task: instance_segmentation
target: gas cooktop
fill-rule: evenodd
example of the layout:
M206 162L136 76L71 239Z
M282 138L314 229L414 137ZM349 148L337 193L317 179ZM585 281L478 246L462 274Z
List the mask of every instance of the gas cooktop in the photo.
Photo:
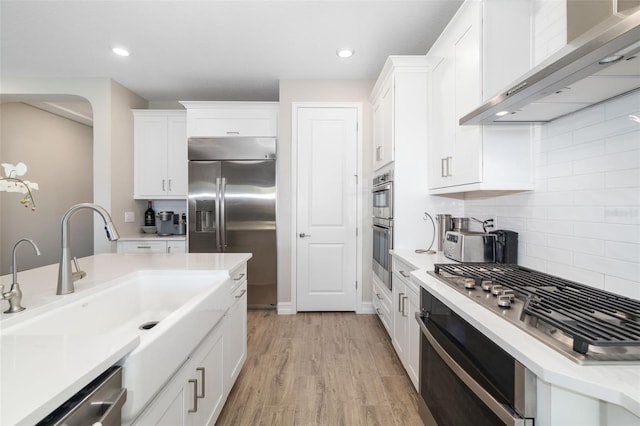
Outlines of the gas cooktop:
M579 364L640 363L640 301L629 298L512 264L478 263L461 263L457 264L436 264L432 274L459 291L560 352Z

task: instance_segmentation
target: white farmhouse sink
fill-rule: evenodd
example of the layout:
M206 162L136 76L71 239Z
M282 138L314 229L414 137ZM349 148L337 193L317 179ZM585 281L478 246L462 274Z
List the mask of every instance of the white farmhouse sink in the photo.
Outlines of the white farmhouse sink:
M123 408L123 421L132 419L138 414L151 398L184 362L190 353L220 319L231 302L231 297L225 285L229 276L224 272L186 271L146 271L131 274L114 281L103 289L82 297L77 293L73 302L55 308L13 327L3 330L3 336L18 335L39 336L105 336L124 335L139 336L140 344L118 363L123 366L123 385L127 390L127 401Z

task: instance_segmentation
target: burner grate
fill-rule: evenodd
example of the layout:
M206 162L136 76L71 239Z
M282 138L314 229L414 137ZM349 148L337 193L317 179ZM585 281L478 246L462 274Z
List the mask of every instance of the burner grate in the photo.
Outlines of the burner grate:
M572 337L574 350L583 354L587 353L589 345L600 346L640 346L640 302L629 298L512 264L475 264L435 264L435 274L445 272L452 275L473 278L477 281L488 278L495 283L512 289L526 299L524 312L553 326Z

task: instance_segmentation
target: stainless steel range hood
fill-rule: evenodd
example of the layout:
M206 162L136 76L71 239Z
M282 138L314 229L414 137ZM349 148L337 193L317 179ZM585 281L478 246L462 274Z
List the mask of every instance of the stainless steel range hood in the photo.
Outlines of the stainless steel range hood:
M459 120L460 125L489 124L511 124L541 122L548 122L584 108L640 88L640 8L636 7L626 13L617 13L574 40L547 60L537 66L508 88ZM606 58L612 58L620 54L623 58L609 64L603 63Z

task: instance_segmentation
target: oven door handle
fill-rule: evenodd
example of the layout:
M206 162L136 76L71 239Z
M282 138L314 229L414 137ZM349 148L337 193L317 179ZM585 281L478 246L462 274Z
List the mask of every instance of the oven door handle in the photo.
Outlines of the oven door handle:
M510 409L499 402L470 376L443 348L428 330L424 322L423 316L420 312L416 312L415 317L424 336L436 352L452 371L467 387L477 397L506 425L519 426L523 426L527 424L525 419L521 418Z

